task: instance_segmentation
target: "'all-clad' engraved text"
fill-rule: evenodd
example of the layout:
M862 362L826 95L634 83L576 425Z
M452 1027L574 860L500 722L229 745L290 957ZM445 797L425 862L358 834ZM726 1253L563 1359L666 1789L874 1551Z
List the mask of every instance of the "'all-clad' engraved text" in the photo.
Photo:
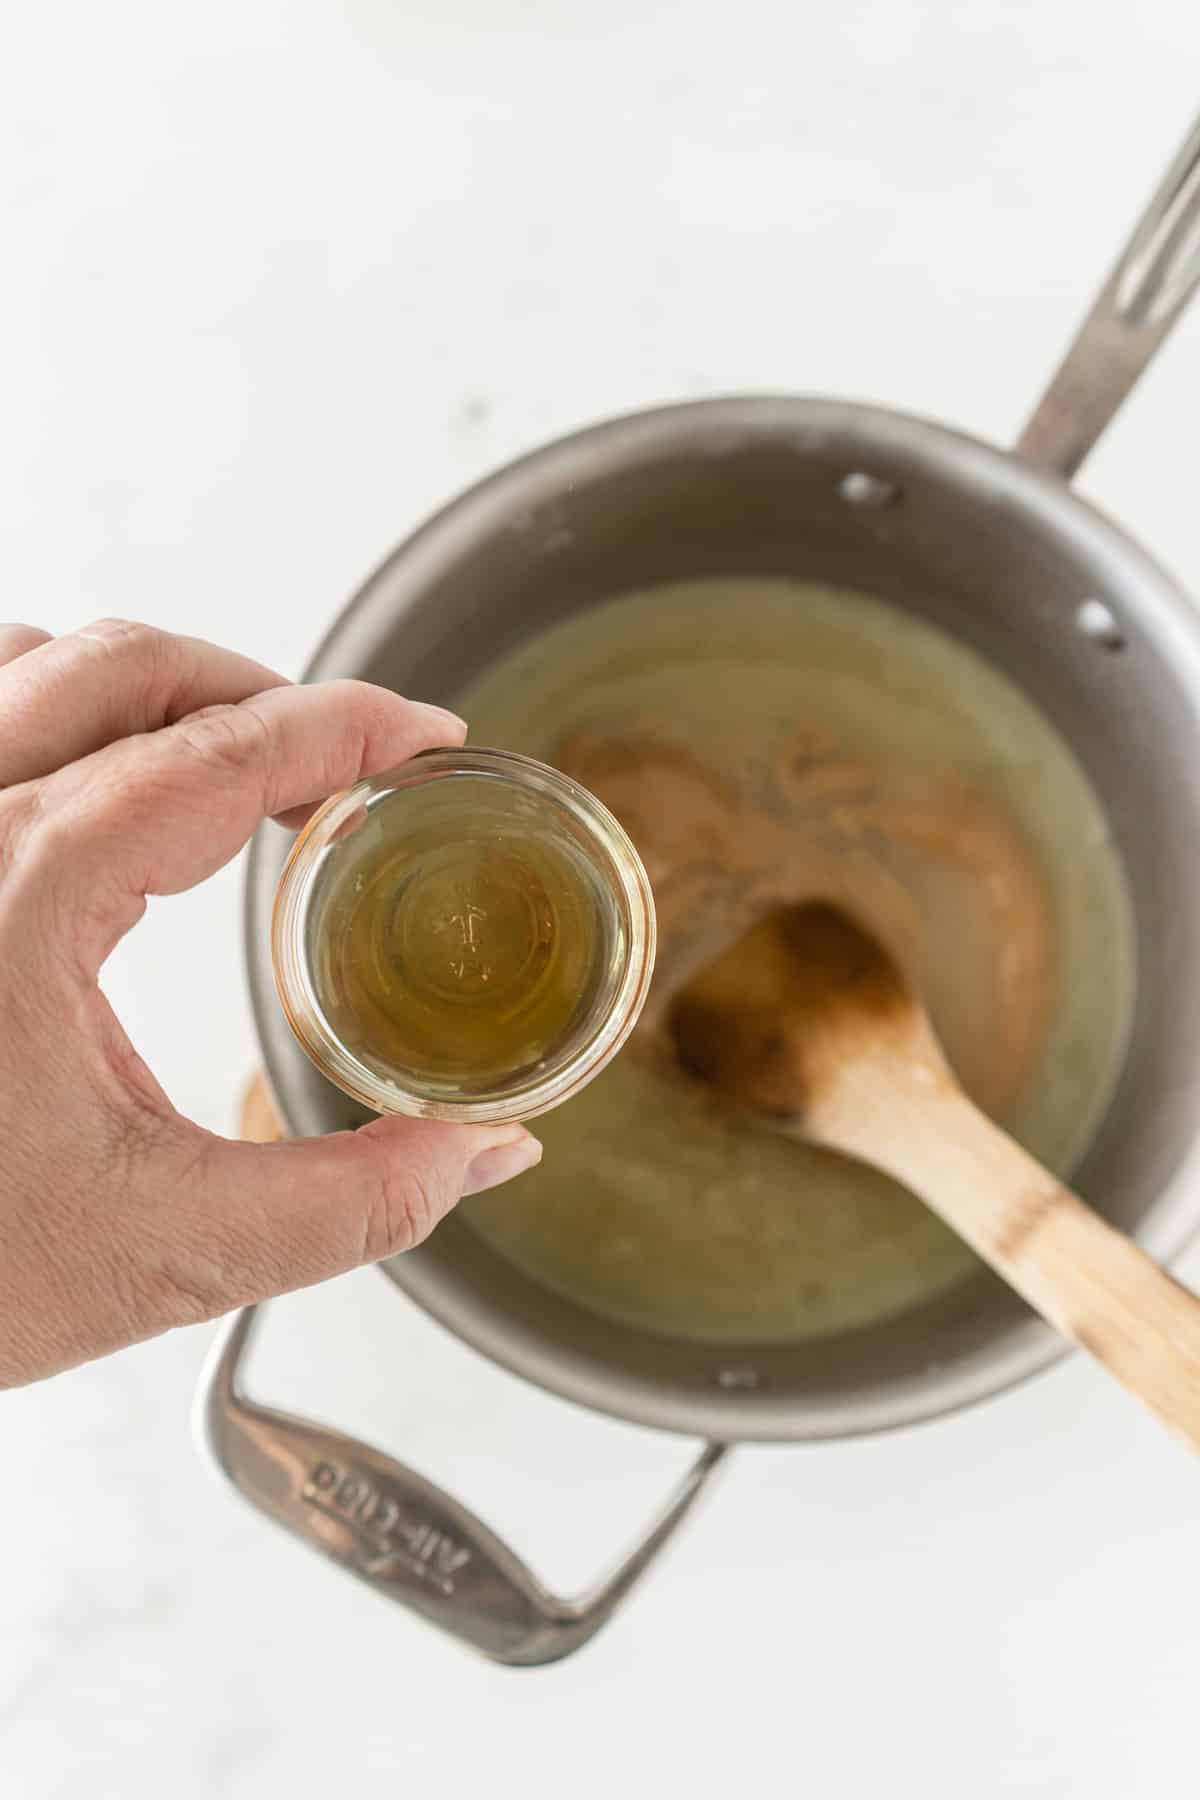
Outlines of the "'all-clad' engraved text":
M383 1577L401 1568L448 1597L454 1592L456 1575L470 1562L470 1552L431 1524L406 1520L399 1503L378 1489L366 1476L349 1472L332 1461L320 1460L313 1467L301 1495L311 1506L351 1528L364 1546L358 1563L364 1573Z

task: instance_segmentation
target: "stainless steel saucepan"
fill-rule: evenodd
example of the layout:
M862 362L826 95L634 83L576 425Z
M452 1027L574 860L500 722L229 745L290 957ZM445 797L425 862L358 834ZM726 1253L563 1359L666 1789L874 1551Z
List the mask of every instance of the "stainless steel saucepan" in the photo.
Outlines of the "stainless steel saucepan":
M467 492L392 554L337 620L308 669L309 678L356 675L441 703L533 634L624 591L713 573L782 574L863 589L921 615L971 645L1022 686L1071 742L1106 808L1132 885L1141 983L1132 1043L1120 1087L1075 1184L1159 1258L1172 1258L1200 1224L1200 620L1179 588L1139 547L1066 485L1200 282L1200 127L1160 188L1012 454L927 421L825 399L755 396L676 406L611 421L541 449ZM559 1600L465 1507L398 1462L335 1431L278 1414L241 1394L237 1370L256 1315L238 1314L216 1347L200 1396L203 1436L221 1468L248 1498L341 1565L501 1662L530 1665L567 1655L609 1616L680 1521L729 1445L741 1440L811 1440L905 1425L987 1397L1054 1361L1062 1345L991 1277L983 1274L904 1316L821 1343L704 1347L613 1324L535 1285L453 1216L424 1248L386 1265L389 1277L460 1337L508 1369L591 1408L707 1441L690 1475L618 1573L583 1599ZM247 935L253 1001L269 1080L288 1130L315 1134L356 1122L352 1104L321 1079L292 1038L272 991L267 924L283 852L277 833L256 841L248 878Z

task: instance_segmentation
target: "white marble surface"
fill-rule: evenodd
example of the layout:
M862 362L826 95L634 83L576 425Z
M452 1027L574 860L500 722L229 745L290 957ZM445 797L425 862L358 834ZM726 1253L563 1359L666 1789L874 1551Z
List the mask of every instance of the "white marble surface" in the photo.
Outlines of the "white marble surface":
M1 613L61 629L115 611L223 639L294 672L331 612L376 558L432 505L501 459L589 418L652 400L738 388L814 389L878 398L1009 438L1194 107L1200 12L1178 0L1142 0L1134 12L1085 0L849 0L823 7L646 0L215 0L206 7L67 1L9 12L0 75L0 179L6 192L0 384ZM419 1794L672 1792L1128 1800L1193 1793L1200 1633L1200 1478L1193 1463L1080 1363L967 1416L876 1442L743 1453L711 1504L620 1623L577 1660L533 1676L494 1671L380 1602L266 1526L205 1474L191 1448L187 1408L208 1332L182 1333L0 1402L0 1791L14 1800ZM368 1433L464 1491L556 1581L582 1581L615 1550L683 1459L685 1446L594 1419L516 1384L451 1342L368 1272L276 1306L256 1366L264 1394ZM240 970L237 869L189 898L157 905L110 967L113 998L179 1104L218 1126L254 1053ZM1200 314L1182 327L1081 483L1200 591L1194 436Z

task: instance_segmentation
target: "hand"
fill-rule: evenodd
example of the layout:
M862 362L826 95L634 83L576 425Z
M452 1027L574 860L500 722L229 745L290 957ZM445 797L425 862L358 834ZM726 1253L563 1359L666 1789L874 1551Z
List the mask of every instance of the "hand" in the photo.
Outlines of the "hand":
M539 1160L540 1146L519 1126L464 1126L386 1119L355 1132L266 1146L226 1141L181 1118L131 1044L98 987L98 973L114 946L145 912L146 897L188 890L232 859L266 815L293 827L326 795L433 746L461 743L466 728L452 715L356 681L297 687L252 662L204 643L112 620L57 640L26 626L0 626L0 1328L0 1387L35 1379L147 1337L405 1250L421 1240L463 1194L498 1184Z

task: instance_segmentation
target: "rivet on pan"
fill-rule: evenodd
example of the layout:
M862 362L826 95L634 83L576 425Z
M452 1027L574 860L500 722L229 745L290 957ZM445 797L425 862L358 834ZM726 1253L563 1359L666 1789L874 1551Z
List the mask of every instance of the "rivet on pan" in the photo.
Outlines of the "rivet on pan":
M1113 612L1105 603L1095 598L1089 598L1080 604L1075 615L1076 625L1081 634L1101 648L1114 653L1126 649L1126 639Z
M842 498L851 504L879 508L892 504L900 498L901 492L899 484L862 471L854 471L844 476L839 484L839 492Z
M749 1365L727 1365L717 1370L716 1381L720 1388L730 1390L750 1390L758 1388L762 1381L761 1372Z

